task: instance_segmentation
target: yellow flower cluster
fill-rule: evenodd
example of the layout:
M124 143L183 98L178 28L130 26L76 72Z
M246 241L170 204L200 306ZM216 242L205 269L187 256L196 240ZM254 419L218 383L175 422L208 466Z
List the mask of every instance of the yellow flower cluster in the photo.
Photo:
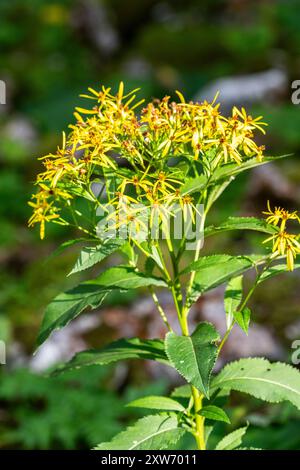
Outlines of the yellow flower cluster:
M298 242L299 236L294 234L291 234L286 231L286 224L288 220L297 220L300 224L300 219L296 211L290 212L285 209L279 207L275 207L273 211L268 200L268 210L263 212L263 214L267 215L266 221L270 224L274 226L279 227L279 231L270 237L265 240L264 243L271 241L273 245L272 250L275 256L286 256L287 268L289 271L293 271L294 267L294 262L296 255L300 253L300 243Z
M174 102L167 96L160 101L156 100L147 104L138 114L135 109L141 105L142 101L136 102L136 90L126 93L122 82L116 94L112 94L110 88L103 87L99 92L89 87L89 93L81 96L91 101L92 105L89 109L77 108L74 114L76 122L69 126L70 131L67 137L63 132L63 142L56 152L41 158L45 169L37 176L38 191L30 203L35 211L28 224L41 223L41 237L44 236L45 221L60 221L60 208L64 205L70 205L70 199L84 190L90 192L90 184L96 177L108 181L112 175L119 184L112 199L117 208L126 194L132 201L157 205L176 203L184 206L193 202L180 194L180 187L186 174L182 172L183 165L195 165L199 160L208 177L218 166L231 162L238 164L251 157L262 160L264 147L256 144L253 139L256 129L264 133L261 117L253 118L247 114L244 108L240 110L234 107L229 117L222 117L216 99L211 103L206 102L200 103L186 102L182 94L178 91L179 102Z

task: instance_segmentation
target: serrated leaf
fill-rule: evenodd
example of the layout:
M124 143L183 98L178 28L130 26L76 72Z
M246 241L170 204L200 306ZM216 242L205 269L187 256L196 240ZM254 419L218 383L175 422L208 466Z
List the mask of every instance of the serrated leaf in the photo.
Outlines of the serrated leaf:
M190 194L197 191L201 191L204 187L206 187L208 181L206 176L203 174L195 178L191 178L186 181L181 187L180 190L181 194L185 195L186 194Z
M125 243L125 239L108 239L97 245L98 246L85 247L81 250L78 258L73 268L70 272L69 275L85 270L100 262L120 248Z
M156 277L145 275L128 266L117 266L109 269L100 274L96 279L83 283L72 289L64 293L59 294L47 307L37 341L38 345L42 344L52 332L54 330L59 329L66 325L88 307L93 309L99 307L107 294L116 288L128 290L152 285L166 287L167 285L164 280Z
M248 358L233 362L225 366L223 370L212 380L211 389L215 390L219 388L224 388L247 393L262 400L274 403L278 403L284 401L288 401L295 405L300 410L300 372L295 368L289 365L281 363L271 363L267 360L262 358Z
M48 306L46 309L41 328L38 335L37 344L40 345L46 340L53 331L62 328L75 318L88 307L93 309L100 306L110 290L104 287L100 287L94 281L88 281L64 293L59 294Z
M269 234L273 234L277 232L278 228L273 226L269 224L264 220L253 217L230 217L224 222L218 226L210 226L205 229L204 236L207 237L220 233L228 231L237 230L251 230Z
M220 339L219 335L215 328L211 323L203 322L198 325L191 336L179 336L170 331L166 336L165 343L166 353L171 363L182 376L186 379L188 383L192 384L206 396L209 397L209 388L210 376L216 360L217 354L217 347L215 343Z
M258 284L259 284L264 281L277 275L281 274L285 272L288 272L286 263L282 264L275 265L266 269L259 279ZM300 263L295 263L294 265L294 269L299 269L300 267Z
M95 280L98 285L108 287L117 287L125 289L135 289L141 287L154 286L163 287L167 287L166 282L161 278L153 276L146 275L136 270L132 267L126 266L116 266L108 269L99 275Z
M130 338L128 339L121 339L113 342L101 349L93 349L77 353L69 362L58 367L54 372L54 374L62 373L70 370L77 369L87 366L98 365L104 365L123 360L135 359L152 360L167 364L169 363L165 353L163 340L159 339L143 340L139 338Z
M191 387L187 384L175 388L171 393L171 397L178 398L190 398L191 394Z
M70 247L75 245L79 243L87 243L87 242L96 244L97 240L90 238L92 239L86 238L77 238L79 239L74 239L68 240L64 242L60 245L51 253L47 259L47 261L51 260L54 257L58 255Z
M242 300L242 293L243 295L242 286L243 276L239 276L232 278L229 282L225 291L224 301L224 305L226 316L226 324L228 330L231 325L233 318L233 312L237 310Z
M253 255L245 256L215 255L202 257L197 261L191 264L182 271L182 273L187 273L192 271L196 271L192 288L188 301L189 306L198 299L198 297L207 291L225 282L231 278L239 275L258 264L264 261L266 257Z
M162 396L148 396L141 398L137 399L131 402L126 405L128 407L133 407L151 409L161 410L168 411L174 411L183 412L185 409L179 402L171 398Z
M232 450L238 447L242 442L242 438L245 434L247 430L247 426L245 426L234 431L227 435L220 441L219 442L216 447L216 450Z
M165 414L160 415L151 415L138 420L136 423L114 437L111 442L102 443L95 448L95 450L157 450L168 449L168 447L175 444L185 433L185 429L178 426L178 421L175 415L169 416Z
M208 405L204 407L199 411L199 415L203 416L208 419L225 422L230 424L230 420L228 416L223 409L218 407L214 405Z
M233 312L233 315L237 323L244 332L248 335L248 332L251 315L251 310L247 307L246 307L241 311L237 311Z
M287 154L282 156L270 157L265 157L262 161L258 161L255 157L245 161L238 165L235 163L229 163L221 166L217 168L217 169L213 174L210 180L211 183L213 183L223 179L226 179L230 177L235 176L249 169L259 166L264 165L268 163L273 162L286 157L291 156L291 154Z
M285 155L273 157L265 157L262 161L258 161L255 157L247 160L238 165L235 163L228 163L224 165L219 166L210 177L209 179L203 174L200 175L194 178L190 178L185 184L181 186L181 194L190 194L194 192L201 191L209 186L212 186L219 183L221 181L230 178L234 179L234 177L243 172L249 169L269 163L290 156L290 155Z

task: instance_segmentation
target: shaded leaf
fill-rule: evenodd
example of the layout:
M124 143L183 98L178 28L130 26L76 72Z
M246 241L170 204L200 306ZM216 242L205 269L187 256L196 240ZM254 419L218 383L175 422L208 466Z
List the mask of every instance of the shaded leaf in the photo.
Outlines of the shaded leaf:
M278 264L268 268L261 276L258 282L258 284L259 284L264 281L277 275L281 274L285 272L288 272L286 263L282 264ZM300 263L295 263L294 265L294 269L299 269L300 267Z
M246 307L241 311L235 311L233 314L235 319L237 323L244 332L248 335L248 332L251 315L251 310L247 307Z
M54 372L55 374L74 369L78 369L82 367L96 365L104 365L122 360L134 359L151 360L157 361L163 363L168 364L168 360L164 350L164 341L159 339L144 340L137 338L130 338L128 339L121 339L113 342L101 349L93 349L77 353L69 362L58 367Z
M263 161L258 161L255 157L247 160L238 165L235 163L229 163L218 167L214 173L211 178L210 183L214 183L220 180L225 179L229 177L235 176L249 169L259 166L267 164L267 163L276 161L283 158L291 156L291 154L284 155L273 157L264 157Z
M210 256L202 257L197 261L191 264L181 272L184 273L195 271L196 272L190 296L188 300L188 304L189 306L198 299L199 296L205 292L225 282L231 278L239 275L258 264L259 264L265 260L264 256L251 255L247 256L212 255Z
M239 276L232 278L229 282L225 291L224 301L224 305L226 316L226 324L228 330L231 325L233 318L233 312L237 310L242 300L242 286L243 276Z
M38 335L37 344L40 345L44 342L53 331L61 328L66 325L88 307L93 309L99 307L102 303L109 291L107 288L98 286L94 281L88 281L64 293L59 294L48 306L46 309L41 328Z
M70 272L69 275L85 270L100 262L108 256L120 248L125 243L125 239L108 239L97 245L98 246L85 247L82 249L76 262L73 268Z

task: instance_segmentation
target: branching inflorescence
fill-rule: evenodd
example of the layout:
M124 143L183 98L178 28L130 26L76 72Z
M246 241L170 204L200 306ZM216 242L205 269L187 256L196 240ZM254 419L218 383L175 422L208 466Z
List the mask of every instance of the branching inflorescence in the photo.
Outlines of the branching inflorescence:
M71 273L89 268L119 249L127 262L103 272L94 280L83 283L71 290L56 297L47 309L38 340L40 345L55 329L62 327L88 307L97 308L111 291L148 288L168 332L164 340L142 340L137 338L120 340L101 350L80 353L59 371L95 363L100 365L122 359L138 358L156 360L175 368L190 386L175 391L171 397L148 397L131 405L158 410L156 414L149 416L114 438L112 442L99 445L99 449L165 449L177 442L187 432L194 436L198 449L209 447L206 423L230 420L218 402L218 393L233 390L246 391L254 396L274 402L288 400L300 408L300 378L296 370L283 364L270 365L265 359L246 359L230 364L217 376L212 376L214 365L235 324L248 334L250 318L249 301L257 285L275 275L299 267L294 258L300 252L299 235L287 233L287 221L300 222L297 213L268 205L265 220L252 217L231 217L219 226L207 226L206 221L213 204L239 173L277 158L264 156L264 147L253 140L256 132L264 132L265 125L261 117L253 118L243 109L233 108L229 118L222 115L215 98L212 103L187 102L181 93L177 91L178 103L167 97L142 105L142 101L136 101L136 90L125 94L122 82L115 96L104 86L99 92L89 88L89 94L81 95L92 103L90 109L76 108L75 119L57 152L41 158L44 168L36 180L37 191L29 203L34 209L28 225L40 224L40 236L44 239L46 222L74 226L84 233L89 246L83 248ZM203 238L230 230L253 230L269 235L265 241L272 243L272 251L266 254L235 256L223 254L202 256ZM225 307L227 330L222 339L212 323L201 322L191 334L188 319L191 305L207 291L226 282ZM160 303L157 291L161 288L168 289L173 299L181 330L178 335ZM218 444L217 449L238 447L246 428L240 428L230 445L230 435ZM246 293L243 288L243 274L252 268L256 271L255 281ZM188 249L193 253L193 261L187 264L185 254ZM179 215L181 227L180 236L176 236L176 221ZM190 244L190 228L193 228L194 243ZM293 392L283 384L292 383ZM267 374L272 380L264 380Z

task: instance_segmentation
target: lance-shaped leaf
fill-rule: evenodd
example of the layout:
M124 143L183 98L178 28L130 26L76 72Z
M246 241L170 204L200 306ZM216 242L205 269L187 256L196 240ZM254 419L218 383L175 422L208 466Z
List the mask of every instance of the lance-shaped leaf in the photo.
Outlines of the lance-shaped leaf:
M146 396L148 397L143 397L135 400L131 402L126 405L128 407L133 407L159 410L183 412L185 409L179 402L171 398L162 396Z
M269 224L264 220L253 217L229 217L227 220L218 226L210 226L205 229L204 236L206 237L220 233L228 231L237 230L249 230L256 231L269 234L273 234L277 232L278 228L273 226Z
M244 332L248 335L248 332L251 315L251 310L247 307L246 307L241 311L237 311L233 312L234 317L237 323Z
M239 166L235 163L229 163L219 166L209 178L202 174L194 178L190 178L185 184L181 186L181 194L190 194L194 192L201 191L205 188L216 184L223 180L230 178L230 176L233 180L235 176L245 171L261 165L281 159L291 155L281 155L283 156L269 157L265 157L262 161L258 161L257 158L251 158L243 162Z
M202 173L201 175L195 178L191 178L186 181L181 187L180 190L181 194L185 195L186 194L190 194L195 192L200 191L206 186L208 181L206 176Z
M199 415L203 416L208 419L212 420L225 422L230 424L230 420L228 416L223 409L217 406L213 405L208 405L204 407L199 411Z
M289 365L281 363L271 363L267 360L262 358L249 358L240 360L229 364L212 380L211 389L215 390L219 388L224 388L247 393L255 397L269 402L276 403L284 401L288 401L295 405L300 410L300 372L295 368Z
M229 282L225 291L224 301L224 305L226 316L226 324L228 330L231 325L233 318L233 312L237 310L242 300L242 284L243 276L239 276L232 278Z
M162 287L167 287L167 283L161 278L153 276L146 275L138 271L131 267L125 266L118 266L110 268L99 275L94 281L100 286L107 287L118 287L124 289L135 289L141 287L153 286Z
M99 287L94 281L88 281L90 282L83 283L72 289L64 293L59 294L48 306L46 309L41 328L38 336L37 343L39 346L43 343L53 331L62 328L79 315L84 310L88 307L93 309L99 307L110 290L103 287Z
M173 415L162 414L160 415L151 415L138 420L136 423L114 437L111 442L102 443L95 448L95 450L156 450L167 449L174 445L186 432L184 428L179 427L177 417Z
M198 325L191 336L179 336L170 331L166 336L165 345L167 355L171 363L182 376L186 379L188 383L192 384L206 396L209 397L209 385L211 373L215 363L217 355L217 347L215 343L220 339L218 332L211 323L203 322Z
M232 450L238 447L242 442L242 438L245 434L247 430L247 426L238 429L225 436L217 445L215 450Z
M58 295L47 307L39 335L37 341L38 345L42 344L52 332L52 331L63 327L76 317L89 306L92 309L99 307L108 293L117 288L126 290L153 285L158 286L166 286L165 281L159 278L145 275L128 266L117 266L109 269L101 273L99 277L91 281L86 282L64 293Z
M210 184L212 184L223 179L226 179L230 177L235 176L245 171L268 163L273 162L286 157L291 156L291 154L287 154L282 156L270 157L264 157L262 161L258 161L255 157L247 160L238 165L235 163L228 163L224 165L218 167L210 179Z
M168 360L164 348L164 344L163 340L159 339L144 340L137 338L129 338L127 339L121 339L113 342L101 349L93 349L77 353L69 362L58 367L53 373L56 374L88 366L99 365L105 365L122 360L137 359L157 361L168 365Z
M264 281L275 276L283 273L288 271L286 263L282 264L275 265L266 269L259 279L258 284L259 284ZM294 265L294 269L299 269L300 267L300 263L295 263Z
M214 255L202 257L197 261L191 264L181 272L184 273L196 271L191 293L187 303L190 305L196 301L201 294L225 282L234 277L239 275L258 264L262 263L266 257L253 255L245 256Z
M120 248L121 248L125 241L124 239L108 239L99 244L96 246L85 247L81 250L78 258L74 266L69 275L85 270L100 262L114 252Z

